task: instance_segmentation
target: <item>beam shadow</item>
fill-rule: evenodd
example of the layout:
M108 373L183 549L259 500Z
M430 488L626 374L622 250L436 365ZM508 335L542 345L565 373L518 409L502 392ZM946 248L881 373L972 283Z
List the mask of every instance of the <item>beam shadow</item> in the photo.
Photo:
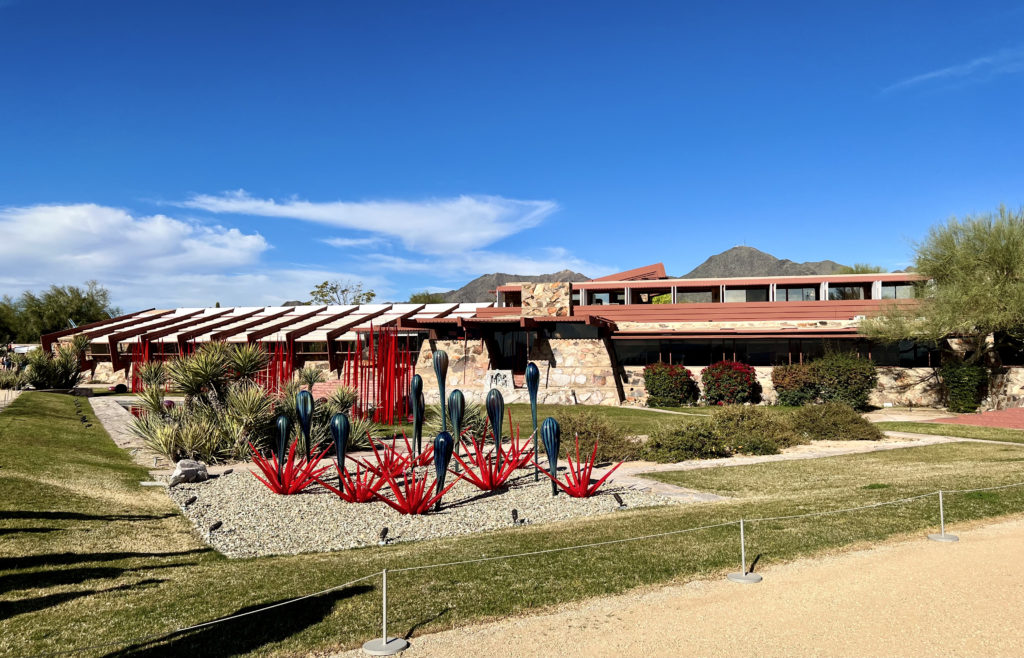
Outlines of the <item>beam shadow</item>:
M0 620L5 620L18 615L38 611L73 600L89 596L111 592L126 591L149 585L159 584L166 581L159 579L146 579L136 583L116 586L111 588L98 590L94 589L75 592L60 593L11 601L0 601Z
M192 556L214 553L212 549L205 548L183 551L160 553L122 552L96 553L74 553L70 552L41 554L13 557L0 557L0 571L34 568L49 566L67 565L96 562L105 562L132 559L155 559Z

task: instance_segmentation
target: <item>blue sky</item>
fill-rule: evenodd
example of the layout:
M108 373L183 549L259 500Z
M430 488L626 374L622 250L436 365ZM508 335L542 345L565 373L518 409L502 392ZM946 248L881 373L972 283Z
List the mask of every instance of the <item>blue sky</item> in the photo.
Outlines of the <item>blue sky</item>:
M790 260L832 260L904 267L929 226L952 216L1024 204L1024 3L902 2L662 2L108 2L0 0L0 294L97 278L123 307L275 303L305 297L313 284L328 278L361 279L387 299L404 300L412 290L453 288L484 272L533 274L569 268L595 276L662 260L671 274L683 274L712 254L742 243Z

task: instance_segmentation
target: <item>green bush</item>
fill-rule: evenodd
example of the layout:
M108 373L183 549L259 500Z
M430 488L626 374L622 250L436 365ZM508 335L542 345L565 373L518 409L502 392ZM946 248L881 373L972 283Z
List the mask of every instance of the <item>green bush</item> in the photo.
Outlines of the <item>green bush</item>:
M561 443L562 457L570 453L575 461L576 455L575 437L578 433L580 441L579 448L581 460L589 458L596 442L598 447L596 460L600 463L636 460L640 458L643 450L643 445L629 437L619 429L604 415L584 407L572 407L559 414L558 419L561 431ZM529 432L523 432L523 436L528 436Z
M941 365L939 375L945 390L946 402L948 410L955 413L971 413L975 412L984 396L988 375L986 368L975 364L970 364L955 360L948 360Z
M692 459L711 459L731 456L732 452L713 430L710 421L702 419L696 422L662 427L655 431L644 445L642 455L644 459L662 463L672 463Z
M814 372L808 364L792 364L774 366L771 374L773 386L777 395L777 404L784 406L800 406L814 402L819 396L819 386Z
M757 403L761 398L761 387L756 378L754 367L739 362L731 361L722 361L713 364L703 369L701 375L704 386L704 396L708 404L740 404L748 402Z
M0 390L19 390L23 388L27 385L24 375L19 371L11 369L0 370Z
M846 404L856 409L864 409L867 405L870 394L877 384L877 373L875 365L868 359L861 359L853 352L833 352L809 364L818 386L820 398L824 402L838 402Z
M735 453L754 454L777 454L781 448L804 442L797 437L786 418L766 408L754 406L730 406L717 411L711 418L712 429Z
M25 381L35 389L69 389L77 386L82 376L80 361L80 356L89 339L77 335L72 342L61 344L53 355L38 348L28 353Z
M819 405L809 405L793 411L788 417L789 424L796 435L804 441L818 440L880 440L884 437L880 430L851 407L845 404L832 402Z
M661 362L647 365L643 371L645 387L648 396L647 401L647 406L656 407L671 407L695 403L699 396L699 390L691 372L681 365L669 365Z

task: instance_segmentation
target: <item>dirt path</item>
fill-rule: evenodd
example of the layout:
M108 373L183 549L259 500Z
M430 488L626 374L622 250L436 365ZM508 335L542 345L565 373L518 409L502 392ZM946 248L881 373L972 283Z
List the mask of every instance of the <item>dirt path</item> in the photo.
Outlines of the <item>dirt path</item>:
M1024 518L991 525L951 528L962 535L959 544L940 544L917 537L864 550L767 568L761 585L740 585L719 579L588 601L546 614L516 618L411 639L413 647L403 655L412 658L434 656L624 656L1001 656L1024 655L1024 631L1019 612L1024 606L1024 581L1017 572L1024 542Z

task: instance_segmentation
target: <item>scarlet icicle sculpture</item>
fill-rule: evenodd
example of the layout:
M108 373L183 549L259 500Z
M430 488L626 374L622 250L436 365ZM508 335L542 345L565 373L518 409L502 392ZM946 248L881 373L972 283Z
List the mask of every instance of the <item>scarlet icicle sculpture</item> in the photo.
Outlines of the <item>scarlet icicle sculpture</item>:
M590 458L585 462L581 462L579 450L579 438L577 433L575 437L576 459L567 454L568 465L564 483L557 478L557 473L554 475L541 468L542 472L571 497L582 498L593 496L602 485L623 462L619 462L595 483L591 486L590 481L596 458L598 445L596 441Z
M530 399L532 423L533 427L533 459L535 463L534 474L534 480L539 482L539 467L536 466L536 462L539 458L538 447L537 399L539 387L539 368L532 362L527 364L525 374L525 379Z
M295 459L297 441L292 444L286 459L285 454L290 432L290 422L286 416L282 415L277 418L279 434L278 449L272 460L261 455L250 442L254 462L263 473L264 478L254 473L256 478L275 493L287 495L300 492L314 482L328 467L316 468L329 446L316 457Z

